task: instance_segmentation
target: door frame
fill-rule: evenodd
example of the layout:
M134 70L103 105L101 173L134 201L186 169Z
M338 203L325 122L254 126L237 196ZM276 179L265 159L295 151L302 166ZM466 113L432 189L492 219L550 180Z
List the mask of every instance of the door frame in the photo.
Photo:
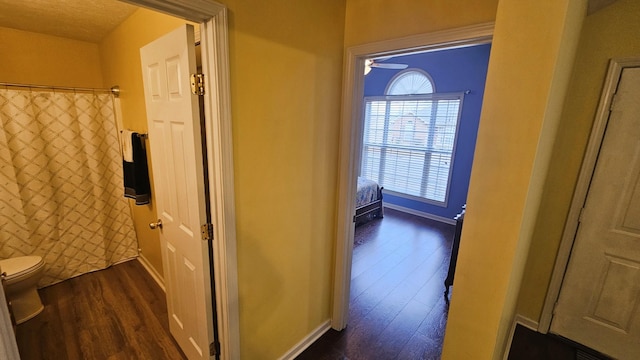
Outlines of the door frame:
M206 76L204 101L205 105L205 129L210 192L211 217L214 228L213 253L213 265L216 307L221 359L240 359L239 322L236 241L233 159L229 66L228 26L227 9L224 5L208 0L123 0L126 2L188 20L200 24L200 40L202 55L202 73Z
M634 57L632 58L615 58L610 60L602 92L598 105L595 118L577 181L553 270L549 286L538 325L538 332L545 333L550 331L554 308L558 299L578 228L580 214L585 203L596 164L609 119L611 104L617 89L624 68L640 67L640 58Z
M353 217L355 210L355 202L356 182L361 155L363 126L362 117L364 90L364 64L366 59L381 56L392 56L415 51L426 51L490 43L493 37L494 22L417 35L351 47L346 50L343 74L343 90L341 116L340 150L338 184L336 238L331 326L336 330L341 330L346 327L348 319L354 232Z

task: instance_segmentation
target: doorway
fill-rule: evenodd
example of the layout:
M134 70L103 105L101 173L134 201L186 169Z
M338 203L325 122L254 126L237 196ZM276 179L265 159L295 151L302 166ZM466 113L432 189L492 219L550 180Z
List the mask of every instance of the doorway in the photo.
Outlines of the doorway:
M355 186L362 155L363 140L361 135L364 131L363 116L363 104L365 83L364 74L366 59L394 56L413 51L423 52L458 46L482 44L490 42L493 31L493 24L482 24L482 25L418 36L413 38L359 46L348 49L345 73L345 84L343 102L341 141L341 151L338 200L338 216L336 258L334 285L334 297L332 313L332 329L341 330L347 327L351 286L351 276L353 249L354 229L352 221L355 207Z
M349 324L339 336L348 346L341 349L346 357L355 354L376 354L391 358L411 353L416 356L439 357L447 314L446 300L443 295L454 231L454 217L460 213L465 202L482 102L490 48L490 44L470 45L462 47L433 49L429 51L404 53L367 60L364 81L364 111L361 158L361 164L354 169L358 176L356 215L368 207L363 201L369 198L366 185L373 182L384 188L384 217L361 223L362 216L357 215L351 264ZM378 350L358 345L363 343L382 344Z
M193 1L189 4L179 1L141 2L165 13L169 13L190 21L201 23L201 42L203 46L203 71L209 79L206 85L205 108L208 120L205 129L206 136L210 144L207 166L214 175L210 182L213 191L210 197L213 205L212 216L215 227L214 234L216 238L214 260L216 283L219 288L218 295L217 309L222 319L220 326L222 335L221 340L221 350L231 357L238 357L239 342L238 338L237 293L235 275L235 223L233 203L233 183L231 133L228 77L226 8L211 1L194 8ZM109 53L116 62L124 57ZM132 87L121 88L123 97ZM139 46L135 51L135 57L139 56ZM139 74L140 69L138 65L135 74ZM134 74L126 77L134 79ZM144 118L133 115L138 119Z
M635 100L640 92L640 61L636 59L612 60L576 189L543 315L550 319L550 331L592 348L615 358L633 358L639 350L636 342L639 320L637 313L639 264L637 243L638 233L637 219L638 147L636 130L639 109Z
M204 4L174 0L162 1L142 1L132 1L132 3L200 24L200 39L202 59L202 70L207 80L204 85L204 106L206 122L204 130L207 144L207 170L210 175L209 181L211 208L211 217L213 226L212 235L216 240L212 245L212 277L216 287L216 311L218 315L220 340L219 351L221 359L240 359L239 346L239 326L235 230L235 217L233 183L233 155L230 110L227 10L225 6L210 1Z

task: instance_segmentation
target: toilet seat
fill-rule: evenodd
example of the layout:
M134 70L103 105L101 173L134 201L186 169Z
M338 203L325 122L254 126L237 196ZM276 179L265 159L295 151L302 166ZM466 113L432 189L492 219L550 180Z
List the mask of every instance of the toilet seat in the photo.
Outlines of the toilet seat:
M23 257L18 257L0 260L0 267L1 271L6 273L6 280L10 281L33 272L44 266L44 260L39 256L21 256Z

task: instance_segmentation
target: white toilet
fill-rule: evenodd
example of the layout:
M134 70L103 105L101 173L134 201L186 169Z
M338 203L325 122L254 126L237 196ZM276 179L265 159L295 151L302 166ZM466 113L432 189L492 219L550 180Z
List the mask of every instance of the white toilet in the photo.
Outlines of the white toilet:
M44 262L40 256L24 256L0 260L0 272L6 273L5 282L6 287L5 289L7 299L10 303L16 323L20 324L38 315L44 308L37 290L37 285L42 275L44 266Z

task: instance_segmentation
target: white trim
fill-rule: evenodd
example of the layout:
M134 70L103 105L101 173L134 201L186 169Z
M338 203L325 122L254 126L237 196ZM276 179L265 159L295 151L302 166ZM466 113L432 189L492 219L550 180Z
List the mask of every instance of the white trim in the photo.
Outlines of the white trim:
M451 225L456 225L456 220L448 218L436 215L405 207L393 204L387 203L383 203L383 207L406 213L418 216L424 218L432 220Z
M396 55L413 51L424 51L487 43L491 42L494 26L493 22L464 27L356 46L348 48L345 55L342 106L341 115L340 151L338 182L335 264L333 286L332 327L339 331L346 327L348 318L350 283L354 228L352 220L355 209L355 192L358 166L360 162L362 143L362 109L364 73L364 63L366 59L381 56Z
M588 144L574 192L573 198L563 233L551 278L537 330L542 333L547 333L550 329L555 305L558 298L578 227L578 220L580 212L586 200L592 176L608 122L610 105L617 88L623 69L627 67L640 67L640 58L611 59L609 66Z
M508 358L512 343L515 332L516 326L519 324L533 331L537 331L539 324L535 321L520 314L516 314L512 323L505 351L504 350L503 360L507 360Z
M213 250L214 254L213 265L216 298L221 359L240 359L239 309L237 271L233 158L229 69L228 25L227 10L225 6L210 0L126 0L127 2L200 23L202 59L202 71L206 78L205 85L205 99L206 135L212 223L214 227Z
M164 282L162 274L158 273L158 272L149 262L143 254L139 254L137 258L138 262L142 265L149 274L152 277L162 290L164 292L166 292L166 288Z
M210 0L125 0L122 1L163 13L173 16L179 17L193 22L202 23L209 21L212 17L216 17L220 11L224 11L225 6Z
M539 325L538 322L522 315L518 314L517 313L514 319L514 324L519 324L533 331L537 331Z
M315 329L283 355L278 360L285 360L294 359L310 346L330 329L331 329L331 320L327 320Z
M212 210L212 221L214 225L213 258L216 292L216 298L222 359L240 359L240 341L236 243L235 199L230 91L227 12L225 7L210 21L201 25L202 39L201 43L202 49L203 72L207 78L205 94L205 104L207 151L209 175L210 199Z

